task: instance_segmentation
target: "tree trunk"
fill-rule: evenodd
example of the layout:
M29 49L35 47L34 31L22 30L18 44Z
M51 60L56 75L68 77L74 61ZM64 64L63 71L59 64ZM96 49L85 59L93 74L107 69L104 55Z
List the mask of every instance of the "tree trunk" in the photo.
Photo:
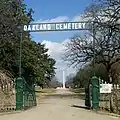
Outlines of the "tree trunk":
M111 83L114 82L112 80L111 67L109 64L106 66L106 68L108 76L108 81L106 82Z

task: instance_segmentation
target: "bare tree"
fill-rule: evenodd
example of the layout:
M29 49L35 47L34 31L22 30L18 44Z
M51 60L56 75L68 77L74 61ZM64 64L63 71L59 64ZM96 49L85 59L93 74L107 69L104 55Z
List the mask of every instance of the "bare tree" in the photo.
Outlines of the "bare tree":
M85 34L81 36L79 35L72 37L70 42L67 43L66 46L65 52L64 59L65 60L70 62L70 65L72 65L76 67L80 65L82 64L80 63L88 63L92 61L95 54L95 63L101 64L99 63L101 63L105 66L108 73L109 78L108 82L112 82L114 81L110 80L111 76L111 66L120 60L120 33L119 35L120 29L120 0L98 0L100 1L95 4L93 4L88 7L85 12L84 19L86 19L90 22L93 22L94 19L94 25L95 35L94 37L95 43L93 47L93 39L91 39L91 35L93 38L93 29L89 31L89 35Z

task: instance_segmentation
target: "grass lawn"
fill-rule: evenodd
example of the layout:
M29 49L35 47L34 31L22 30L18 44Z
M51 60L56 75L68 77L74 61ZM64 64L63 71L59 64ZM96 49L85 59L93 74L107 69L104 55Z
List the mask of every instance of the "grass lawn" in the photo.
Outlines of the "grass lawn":
M56 89L50 88L40 89L42 88L36 88L35 91L39 93L55 93L56 91Z
M83 88L78 88L74 89L71 89L69 90L75 93L84 93L85 91L85 89Z

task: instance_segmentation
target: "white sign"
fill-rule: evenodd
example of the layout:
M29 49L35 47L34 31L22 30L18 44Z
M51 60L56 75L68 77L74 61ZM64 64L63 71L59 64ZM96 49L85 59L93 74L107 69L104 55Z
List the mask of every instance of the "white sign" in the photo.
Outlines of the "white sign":
M111 93L112 88L112 84L100 84L100 93Z
M24 25L24 29L23 27L24 31L36 32L34 31L59 31L74 30L87 30L88 24L89 24L91 23L83 22L59 22L57 23L38 23L26 25Z

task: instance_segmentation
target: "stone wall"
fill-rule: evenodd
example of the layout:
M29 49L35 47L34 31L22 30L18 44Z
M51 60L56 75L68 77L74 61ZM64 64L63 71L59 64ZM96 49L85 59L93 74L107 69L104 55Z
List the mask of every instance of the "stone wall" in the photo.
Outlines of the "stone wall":
M120 114L120 89L114 89L113 88L112 93L108 94L100 94L100 108L114 113Z
M16 105L15 94L15 90L13 82L10 76L5 73L5 72L0 70L0 112L11 111L9 110L14 110Z

